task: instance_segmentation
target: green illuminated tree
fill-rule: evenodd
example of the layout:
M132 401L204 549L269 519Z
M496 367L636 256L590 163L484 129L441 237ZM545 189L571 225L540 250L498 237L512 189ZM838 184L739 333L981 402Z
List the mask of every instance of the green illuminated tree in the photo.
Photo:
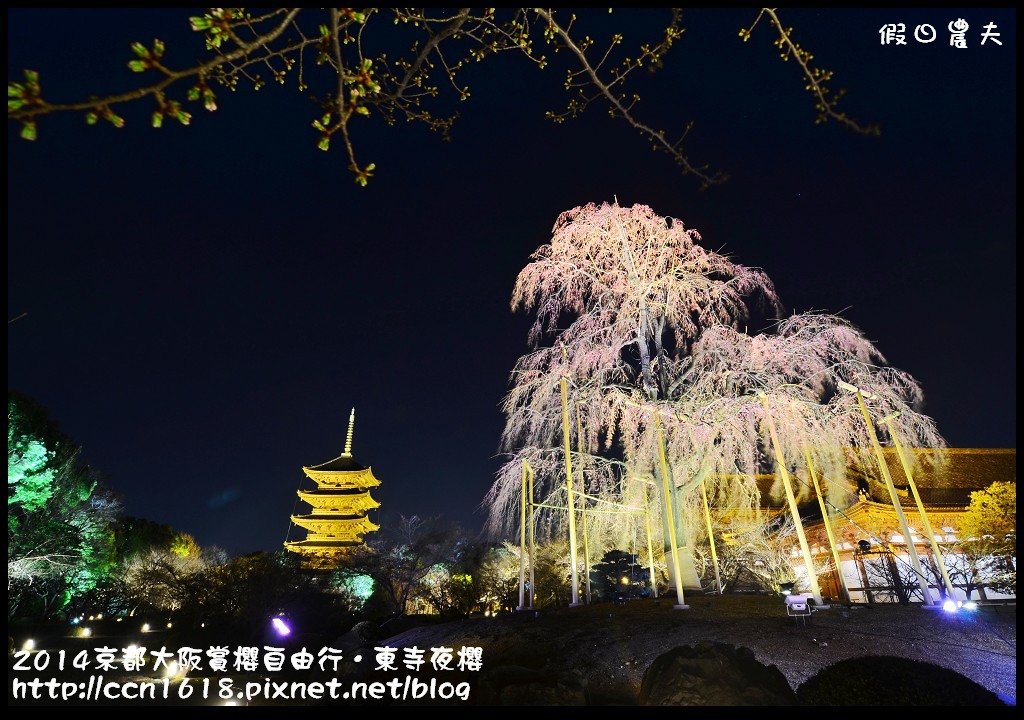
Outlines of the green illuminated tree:
M61 432L42 407L32 399L9 391L8 414L8 447L9 467L8 490L8 588L9 614L50 616L64 608L74 598L89 592L110 572L114 562L114 524L121 510L120 501L114 493L103 485L97 472L79 463L80 448Z
M216 111L219 91L290 82L315 102L311 117L321 151L340 141L357 183L365 185L376 165L356 160L356 119L375 118L391 126L400 121L421 123L447 137L458 115L451 102L470 99L469 68L498 54L514 53L532 67L553 69L569 96L563 109L546 112L555 123L577 116L595 104L626 124L706 186L723 181L726 174L692 161L683 143L692 123L675 117L668 132L648 123L637 110L636 72L658 70L684 32L681 9L619 9L611 19L606 9L586 8L573 12L548 8L415 8L271 8L253 12L240 8L213 8L186 20L205 46L205 56L189 65L180 47L158 39L132 42L128 70L139 74L138 81L115 93L87 91L86 99L54 101L42 94L46 80L27 68L22 79L8 81L8 120L20 125L22 138L36 140L40 118L55 113L81 113L90 125L102 120L120 128L126 123L121 107L143 101L150 103L149 121L156 129L169 119L188 126L194 118L189 105ZM794 63L794 82L802 82L813 97L818 122L834 120L856 132L875 134L878 128L858 124L835 106L844 91L831 92L832 73L815 65L811 54L794 40L792 27L785 27L775 8L752 9L750 26L736 28L738 40L748 41L758 25L767 25L779 56ZM638 37L624 37L623 22L639 17Z

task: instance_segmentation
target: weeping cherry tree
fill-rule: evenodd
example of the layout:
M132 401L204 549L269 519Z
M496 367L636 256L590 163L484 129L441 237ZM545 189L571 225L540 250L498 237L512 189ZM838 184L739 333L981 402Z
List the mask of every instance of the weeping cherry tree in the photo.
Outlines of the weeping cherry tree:
M511 308L536 313L528 339L532 351L519 359L511 375L511 388L502 405L507 418L501 444L508 457L484 501L489 511L489 529L496 535L509 534L519 521L522 463L528 461L537 474L538 529L552 536L564 534L570 521L567 505L569 463L563 463L563 436L568 426L571 461L586 503L621 506L624 494L630 496L629 512L594 514L593 535L623 542L622 534L641 511L640 490L652 482L674 494L671 463L660 463L656 427L678 393L684 362L704 328L721 325L735 327L749 320L753 309L775 313L782 307L771 281L763 272L739 264L700 245L701 235L674 218L658 216L647 206L622 207L608 203L579 207L561 214L554 225L551 242L539 248L516 279ZM667 538L664 496L652 504ZM567 386L568 410L563 410L561 384Z
M849 461L866 469L868 457L876 458L869 430L854 396L842 389L856 383L863 396L870 397L878 414L894 417L889 427L913 447L934 448L939 457L945 444L931 419L919 412L924 395L918 382L906 372L887 366L884 356L857 328L838 316L812 313L792 316L778 323L774 332L749 336L724 326L708 329L695 345L682 406L691 408L684 421L675 427L671 437L672 454L689 458L695 475L713 480L712 494L721 509L733 507L738 488L746 488L748 498L757 495L751 478L760 470L774 464L776 481L772 497L777 500L784 490L794 519L812 591L819 597L812 562L797 514L797 502L813 497L816 479L824 479L824 487L839 487L828 493L828 504L838 509L854 495L847 486Z

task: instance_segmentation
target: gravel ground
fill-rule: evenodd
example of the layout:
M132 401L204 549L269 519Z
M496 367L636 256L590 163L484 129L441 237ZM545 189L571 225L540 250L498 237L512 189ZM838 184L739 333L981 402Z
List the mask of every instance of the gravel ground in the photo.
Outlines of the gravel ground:
M779 596L688 596L686 609L676 609L670 601L634 600L621 605L601 604L467 620L411 628L380 643L394 647L481 646L483 671L501 666L516 666L552 673L578 671L585 678L592 704L636 704L645 671L658 656L676 647L709 641L749 648L761 664L777 666L795 690L820 670L843 659L873 655L894 656L943 666L961 674L1000 696L1009 705L1016 705L1016 605L984 605L974 612L949 613L916 605L833 606L817 610L806 622L788 616Z

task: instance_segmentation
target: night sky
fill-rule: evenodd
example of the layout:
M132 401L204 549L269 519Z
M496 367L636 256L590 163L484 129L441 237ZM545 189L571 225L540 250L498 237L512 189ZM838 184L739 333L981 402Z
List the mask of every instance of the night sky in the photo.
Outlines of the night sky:
M813 102L796 67L777 58L767 24L746 44L737 37L755 10L697 10L684 12L685 33L657 74L643 78L637 116L671 132L691 121L690 158L731 174L729 183L706 190L599 105L561 126L544 119L543 111L563 107L562 71L542 71L511 55L474 67L450 144L420 125L354 124L359 157L379 168L366 189L355 185L341 149L319 152L311 122L319 112L294 85L219 93L220 109L211 115L194 106L192 126L148 127L149 100L123 110L128 128L86 127L81 115L43 117L35 144L8 130L8 386L39 400L123 499L127 513L167 524L235 554L282 547L306 466L326 462L343 451L349 411L356 408L353 455L379 477L377 522L387 526L403 515L443 515L473 532L484 524L478 507L499 466L500 407L511 368L527 346L529 317L508 307L515 277L564 211L591 202L642 203L701 232L705 246L769 273L789 311L817 310L841 315L865 331L893 366L911 373L924 387L927 413L951 447L1016 447L1016 390L1016 14L1008 9L781 10L797 41L848 91L838 108L883 130L879 137L859 136L833 122L816 126ZM195 41L184 10L16 10L8 10L8 79L21 80L23 68L40 71L45 97L55 103L131 88L129 43L163 38L171 66L191 64L198 56L174 49ZM881 45L879 30L884 23L906 23L907 46ZM950 47L947 24L960 17L968 22L967 48ZM935 43L916 43L911 29L924 22L939 30ZM983 24L996 23L1002 45L980 43ZM642 31L624 12L621 22L627 45Z

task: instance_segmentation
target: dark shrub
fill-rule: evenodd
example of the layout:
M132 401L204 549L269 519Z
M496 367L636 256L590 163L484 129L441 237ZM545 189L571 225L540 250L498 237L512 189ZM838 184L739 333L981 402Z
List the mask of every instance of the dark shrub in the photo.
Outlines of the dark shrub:
M833 706L1006 706L997 695L955 671L931 663L890 656L864 656L840 661L823 669L800 686L796 692L799 705Z

